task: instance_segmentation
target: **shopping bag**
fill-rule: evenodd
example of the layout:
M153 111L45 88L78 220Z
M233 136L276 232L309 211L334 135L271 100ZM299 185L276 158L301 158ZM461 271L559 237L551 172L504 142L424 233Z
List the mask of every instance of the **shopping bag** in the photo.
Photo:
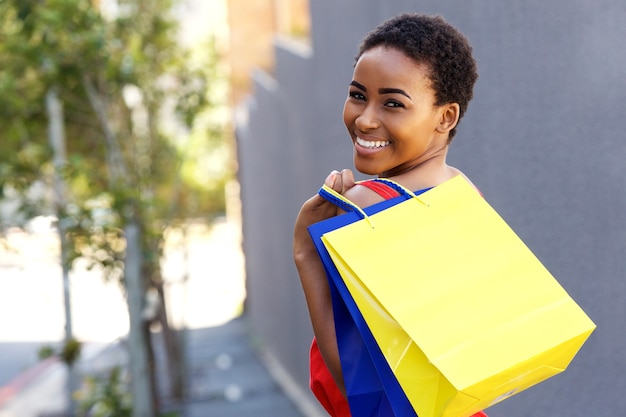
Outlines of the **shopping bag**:
M322 241L382 353L419 417L466 417L563 371L568 365L595 327L593 323L515 233L462 176L458 176L416 197L401 187L405 200L372 215L355 208L362 219L323 234ZM344 200L338 193L334 198Z
M416 413L373 337L349 292L321 240L322 234L362 219L360 213L350 212L310 226L309 231L326 271L331 291L334 319L344 382L352 416L363 417L416 417ZM367 208L363 211L370 215L391 206L393 202L385 201Z

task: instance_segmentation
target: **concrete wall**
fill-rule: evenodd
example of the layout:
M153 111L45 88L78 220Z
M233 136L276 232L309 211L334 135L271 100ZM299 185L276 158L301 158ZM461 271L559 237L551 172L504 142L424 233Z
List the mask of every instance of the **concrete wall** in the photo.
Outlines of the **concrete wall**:
M489 409L490 417L623 415L626 408L626 223L626 146L624 142L626 95L626 53L623 45L626 38L626 3L619 0L532 0L416 1L311 0L312 51L300 50L279 41L276 47L276 69L272 75L255 73L255 93L239 111L237 128L244 214L244 233L248 283L248 315L260 343L277 358L303 388L307 379L307 348L312 333L291 255L292 225L301 203L316 190L331 169L351 167L350 142L341 121L341 111L351 73L356 44L363 34L385 18L406 10L441 14L468 36L474 47L480 73L474 99L454 141L449 161L467 173L491 202L599 326L567 371Z

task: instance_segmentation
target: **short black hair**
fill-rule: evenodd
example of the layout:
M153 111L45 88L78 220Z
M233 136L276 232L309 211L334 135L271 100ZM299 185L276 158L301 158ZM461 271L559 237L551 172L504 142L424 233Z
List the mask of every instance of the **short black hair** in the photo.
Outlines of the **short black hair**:
M440 16L435 16L413 13L403 13L385 21L368 34L361 42L356 60L360 58L363 53L377 46L391 47L399 50L417 62L427 64L430 68L430 77L437 101L434 105L441 105L451 103L458 103L460 108L459 120L465 113L469 102L473 96L473 87L478 77L477 66L472 54L472 48L467 38ZM449 143L456 132L456 127L449 132Z

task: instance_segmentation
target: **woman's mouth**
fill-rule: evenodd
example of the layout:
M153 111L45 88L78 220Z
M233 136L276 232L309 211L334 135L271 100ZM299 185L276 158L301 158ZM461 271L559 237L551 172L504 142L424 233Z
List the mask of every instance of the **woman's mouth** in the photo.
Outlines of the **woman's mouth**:
M372 141L363 139L359 137L356 137L356 143L362 147L370 149L381 148L390 144L390 141Z

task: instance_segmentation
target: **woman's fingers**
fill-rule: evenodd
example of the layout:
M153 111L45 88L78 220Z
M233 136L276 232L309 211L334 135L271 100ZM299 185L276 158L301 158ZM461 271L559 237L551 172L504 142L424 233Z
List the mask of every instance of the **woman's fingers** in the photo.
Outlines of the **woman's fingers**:
M355 181L353 172L349 169L343 169L340 174L341 180L341 189L337 191L343 194L346 191L351 188L355 185Z
M328 176L325 181L325 185L332 188L336 191L335 185L337 182L338 176L339 178L341 174L337 171L333 170Z
M325 180L325 184L330 187L334 190L338 192L343 194L347 190L353 187L355 183L353 172L349 169L344 169L340 172L334 169Z

